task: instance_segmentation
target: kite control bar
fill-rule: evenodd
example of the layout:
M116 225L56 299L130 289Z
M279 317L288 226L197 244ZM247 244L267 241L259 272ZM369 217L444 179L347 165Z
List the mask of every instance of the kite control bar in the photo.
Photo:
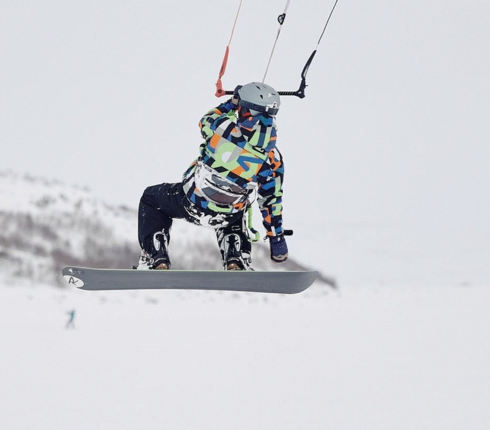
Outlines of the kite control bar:
M306 85L307 86L305 82L302 82L299 89L296 91L278 91L279 96L296 96L300 98L304 98L305 96L304 89L305 91ZM216 92L216 96L219 97L226 95L233 95L235 91L233 91L218 89Z
M301 98L305 98L305 90L307 86L306 81L306 77L308 70L315 55L334 11L339 0L336 0L331 10L319 39L318 40L316 48L312 53L306 63L301 74L301 81L299 89L295 91L278 91L279 95L284 96L295 96ZM219 75L216 85L217 89L215 95L217 98L225 95L232 95L234 91L223 90L221 79L225 73L229 54L229 48L233 35L241 6L242 0L240 2L237 13L228 44L226 48ZM276 38L262 82L264 82L266 77L276 44L280 34L282 26L286 17L286 14L289 6L290 0L287 0L285 9L283 14L279 15L278 19L279 25L279 29Z
M295 96L301 98L301 99L305 97L305 90L307 86L306 81L306 76L312 61L317 51L316 49L310 56L305 65L301 74L301 82L299 87L297 91L278 91L280 96ZM228 56L228 50L227 48L220 75L216 84L217 90L215 94L217 98L226 95L233 95L235 91L223 90L222 85L221 78L226 68L226 64Z

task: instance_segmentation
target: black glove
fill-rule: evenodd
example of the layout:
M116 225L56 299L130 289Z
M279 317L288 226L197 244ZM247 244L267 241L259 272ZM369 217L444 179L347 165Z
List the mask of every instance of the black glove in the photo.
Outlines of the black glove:
M242 85L238 85L235 89L233 93L232 99L232 103L234 103L237 107L240 99L240 97L238 91L243 87Z
M285 238L283 234L269 238L270 244L270 256L273 261L279 263L285 262L288 257L288 249Z

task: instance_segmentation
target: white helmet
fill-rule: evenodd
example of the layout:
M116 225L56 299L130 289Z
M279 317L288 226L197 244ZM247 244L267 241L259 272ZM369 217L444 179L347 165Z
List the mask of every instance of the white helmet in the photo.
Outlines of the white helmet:
M273 87L263 83L253 82L243 86L238 90L239 100L238 105L250 109L252 114L264 113L268 115L273 116L277 114L281 103L279 94Z

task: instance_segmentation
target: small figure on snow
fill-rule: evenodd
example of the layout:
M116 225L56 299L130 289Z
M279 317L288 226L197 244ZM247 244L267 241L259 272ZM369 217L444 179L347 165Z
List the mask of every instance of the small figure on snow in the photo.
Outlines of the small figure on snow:
M69 315L69 318L65 326L65 328L75 328L74 321L75 317L75 313L76 313L74 309L71 310L66 313Z
M278 264L287 260L288 251L282 226L282 188L284 172L282 157L276 145L276 127L275 118L280 106L280 96L271 86L261 83L250 83L236 88L232 98L206 113L199 124L205 142L200 145L200 154L184 174L181 183L166 183L148 187L140 199L138 232L140 245L142 249L138 269L169 269L171 265L168 249L173 218L183 219L194 224L214 227L225 270L251 270L251 247L247 227L246 214L256 194L270 246L270 258Z

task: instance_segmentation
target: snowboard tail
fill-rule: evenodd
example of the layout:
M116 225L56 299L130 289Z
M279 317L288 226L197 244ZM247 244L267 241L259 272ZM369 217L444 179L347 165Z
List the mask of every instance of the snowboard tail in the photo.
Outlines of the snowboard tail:
M62 271L65 280L71 285L80 289L94 291L120 290L171 289L210 290L290 294L300 293L313 284L319 273L315 271L193 271L183 270L137 270L115 269L102 269L75 267L65 267Z

